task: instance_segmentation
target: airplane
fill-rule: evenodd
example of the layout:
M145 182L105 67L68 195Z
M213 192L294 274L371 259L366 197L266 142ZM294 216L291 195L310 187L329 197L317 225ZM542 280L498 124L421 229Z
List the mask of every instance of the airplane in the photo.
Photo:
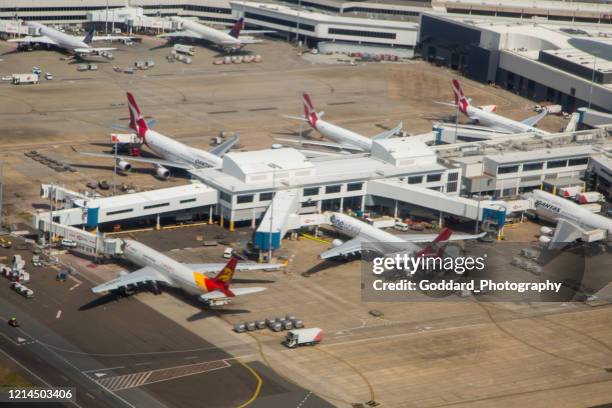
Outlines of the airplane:
M312 129L317 130L321 135L335 143L320 142L308 140L300 141L289 139L277 139L285 141L296 142L302 144L329 147L352 151L363 152L367 152L371 151L373 140L381 140L386 139L402 131L403 125L401 121L395 128L383 132L375 136L371 139L360 134L322 120L324 112L317 112L314 107L310 97L307 93L303 93L304 117L285 116L289 118L308 122Z
M108 36L94 37L93 29L88 32L85 37L81 39L36 22L28 22L27 26L32 29L37 34L28 36L21 38L13 39L9 39L8 42L14 42L19 44L19 46L35 44L44 44L50 47L56 47L66 51L80 58L87 56L101 56L101 53L116 50L116 48L110 48L106 47L100 48L92 47L93 41L103 40L112 38ZM113 37L117 39L122 37Z
M608 237L612 237L612 219L594 213L567 199L552 194L542 190L533 190L532 192L523 194L523 198L532 199L535 213L539 218L556 224L554 231L547 227L540 228L540 242L547 245L549 249L553 249L562 247L583 237L588 232L594 230L603 230Z
M195 21L175 16L170 19L181 25L181 30L160 35L159 37L166 38L188 38L207 41L228 51L233 51L238 50L249 44L260 43L262 40L257 40L250 37L240 37L241 33L266 33L274 31L254 30L243 30L244 24L244 18L239 18L230 31L224 31L213 28Z
M455 234L449 228L445 228L438 234L392 234L368 224L353 217L340 213L332 213L330 217L331 225L344 234L352 238L348 241L335 240L332 244L334 247L320 254L320 258L325 260L336 257L353 255L361 252L363 243L374 244L377 250L386 254L407 251L418 256L433 254L437 246L448 241L468 240L482 238L486 233L477 235L465 234ZM429 243L425 248L421 248L417 243Z
M489 105L478 107L473 106L465 95L458 80L452 79L452 87L454 95L454 104L438 102L440 104L452 106L458 108L460 112L480 125L486 126L481 129L486 132L486 127L511 134L518 133L526 133L531 132L540 135L546 135L550 133L534 127L537 123L547 115L550 111L545 108L539 114L521 121L516 121L499 115L495 113L496 109L496 105Z
M160 293L158 284L182 289L189 294L195 295L207 306L219 306L231 303L233 297L265 291L265 287L252 287L230 288L231 281L236 270L267 270L280 269L282 265L276 264L237 263L237 257L233 257L225 264L215 264L211 263L197 264L181 263L139 242L131 240L123 240L122 247L122 257L142 268L130 273L123 273L119 277L92 288L92 292L97 294L105 292L123 292L127 293L141 285L149 285L154 293ZM206 275L217 271L221 271L211 277Z
M210 167L217 168L222 166L222 155L228 151L239 139L237 135L216 146L210 152L188 146L149 128L150 122L146 122L132 94L128 92L127 96L130 119L129 128L135 131L140 141L162 159L138 157L87 152L77 152L84 155L95 157L116 158L118 168L124 171L129 171L132 167L129 161L149 163L156 165L156 176L164 180L170 178L170 172L167 167L177 168L187 170Z

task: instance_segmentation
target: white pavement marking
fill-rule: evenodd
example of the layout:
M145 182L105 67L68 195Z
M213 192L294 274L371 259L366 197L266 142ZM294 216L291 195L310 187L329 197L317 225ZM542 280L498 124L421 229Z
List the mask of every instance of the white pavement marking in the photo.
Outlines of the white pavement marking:
M63 310L58 310L57 314L56 315L56 319L59 319L61 317L62 311Z
M81 281L80 283L76 283L76 284L69 288L69 291L71 291L75 289L81 285L82 283Z
M312 393L312 391L309 391L303 399L296 407L297 408L301 408L301 407L306 401L308 399Z
M98 372L106 371L111 370L125 368L124 366L115 366L117 367L113 367L98 369L94 369L82 371L83 373Z

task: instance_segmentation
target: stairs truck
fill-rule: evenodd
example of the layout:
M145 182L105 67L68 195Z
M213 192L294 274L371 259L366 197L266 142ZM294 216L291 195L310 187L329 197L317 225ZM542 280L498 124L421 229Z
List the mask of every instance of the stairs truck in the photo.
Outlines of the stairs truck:
M322 341L323 337L323 330L319 328L309 328L305 329L292 330L288 331L284 344L289 348L295 348L299 346L312 345L317 344Z

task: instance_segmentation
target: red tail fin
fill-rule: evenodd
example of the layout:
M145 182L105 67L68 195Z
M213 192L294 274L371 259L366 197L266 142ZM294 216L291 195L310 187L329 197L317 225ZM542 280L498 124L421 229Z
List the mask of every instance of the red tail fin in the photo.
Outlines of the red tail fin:
M239 38L240 32L244 27L244 18L240 18L240 19L236 21L229 34L231 36L235 38Z
M315 110L309 95L307 93L303 93L304 115L312 127L316 127L316 123L319 118L318 114Z
M443 228L443 229L430 245L427 246L420 251L416 253L416 257L422 256L426 256L435 254L439 246L438 244L448 241L452 234L452 230L449 228Z
M223 286L223 288L229 291L229 286L234 274L237 263L237 258L233 257L224 267L213 279L217 283Z
M467 115L467 109L469 105L469 102L465 96L460 84L458 80L454 79L452 81L452 86L454 95L455 103L461 112Z
M138 136L143 139L148 129L148 126L142 115L140 110L133 96L130 92L127 92L128 106L130 116L130 120L129 127L137 132Z

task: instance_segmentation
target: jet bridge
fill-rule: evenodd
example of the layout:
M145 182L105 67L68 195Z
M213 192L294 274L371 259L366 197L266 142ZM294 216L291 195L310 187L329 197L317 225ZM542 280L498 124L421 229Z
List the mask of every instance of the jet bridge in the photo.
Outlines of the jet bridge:
M262 250L276 249L280 247L281 240L288 230L290 217L298 212L299 206L299 194L297 190L281 190L276 192L274 197L271 203L263 217L254 235L254 243Z
M475 200L457 196L453 196L431 189L410 185L398 179L369 181L366 194L390 199L430 209L443 213L474 220L494 219L498 225L504 226L506 215L513 212L526 211L529 207L529 200L503 201Z

